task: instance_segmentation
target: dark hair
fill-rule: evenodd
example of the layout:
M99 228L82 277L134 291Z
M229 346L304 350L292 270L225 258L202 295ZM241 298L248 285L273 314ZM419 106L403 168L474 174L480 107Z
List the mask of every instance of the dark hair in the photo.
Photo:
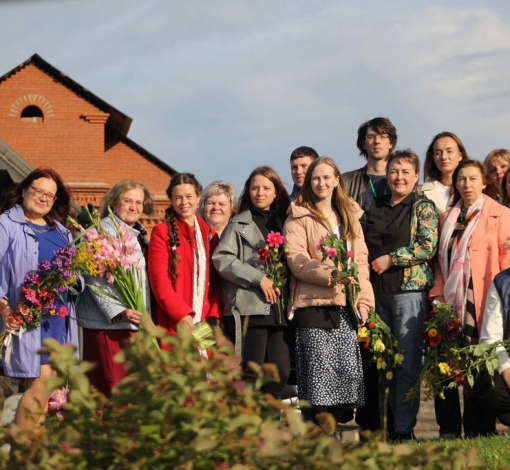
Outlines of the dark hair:
M124 179L114 185L106 194L101 202L100 213L101 218L108 216L108 206L113 209L117 204L121 196L126 192L135 189L141 189L144 195L143 208L143 213L150 216L154 210L154 203L153 196L145 185L131 179Z
M388 173L391 162L395 161L399 162L403 160L409 162L414 168L416 173L419 174L420 172L420 161L418 156L410 149L403 149L394 152L388 157L387 164L387 173Z
M361 155L366 159L368 155L364 145L366 141L366 135L369 127L373 129L376 133L383 134L387 134L392 145L392 150L395 149L398 140L397 131L394 125L388 118L380 117L376 117L362 124L358 129L357 146Z
M318 153L312 148L307 146L302 146L297 148L291 153L290 157L290 161L292 161L296 159L305 157L309 157L313 160L314 160L319 157Z
M168 270L172 284L175 287L178 276L177 266L181 259L176 250L180 245L179 230L177 222L177 216L174 209L170 203L165 212L165 219L168 225L168 232L170 241L169 254L169 266ZM198 197L202 192L202 187L194 175L189 173L179 173L173 176L166 191L167 195L171 202L172 196L172 191L176 186L184 184L189 184L193 186Z
M426 151L426 156L424 164L424 177L425 181L441 181L441 171L438 169L434 159L434 146L437 141L442 138L448 137L454 140L457 145L462 158L461 162L469 159L467 152L462 142L458 136L451 132L445 131L435 135Z
M461 161L455 170L453 174L452 179L453 199L450 205L452 207L462 198L456 186L458 175L461 169L468 167L474 167L478 168L481 174L483 183L486 185L488 184L488 179L486 169L484 165L480 162L476 160L471 160L470 159Z
M507 179L510 175L510 168L505 172L500 189L501 201L502 205L503 205L508 208L510 205L510 198L507 191L506 186Z
M281 179L274 169L268 166L262 166L254 169L246 181L239 199L237 213L239 213L250 208L251 202L250 190L251 180L258 175L264 176L272 182L275 188L276 196L275 200L271 204L270 209L276 211L282 222L285 221L287 210L290 204L290 198Z
M355 219L350 199L342 179L340 171L333 159L326 157L320 157L313 161L308 168L303 185L302 189L296 200L296 205L305 207L316 217L331 229L329 222L317 208L318 199L313 191L311 181L313 172L318 165L322 164L326 164L333 168L335 176L339 178L339 185L333 190L331 203L334 210L339 218L343 232L341 237L354 239L355 235L354 228Z
M65 225L71 210L70 200L71 202L70 190L67 185L56 171L50 168L37 168L28 175L21 182L10 188L6 194L0 209L1 214L18 204L22 205L23 199L23 192L29 188L35 180L42 178L47 178L53 180L57 187L56 198L49 212L44 217L47 223L53 228L55 220Z

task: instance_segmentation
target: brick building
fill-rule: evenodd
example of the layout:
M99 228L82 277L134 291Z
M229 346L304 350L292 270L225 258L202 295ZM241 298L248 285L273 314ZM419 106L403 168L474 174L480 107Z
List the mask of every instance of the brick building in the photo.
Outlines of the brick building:
M44 166L53 168L66 180L73 192L73 199L81 206L91 203L97 207L107 190L120 179L131 178L147 185L156 198L156 212L153 217L143 220L144 225L149 229L163 218L168 202L165 192L171 177L177 171L127 137L132 119L95 95L35 54L27 60L0 78L0 138L6 148L26 162L25 168Z

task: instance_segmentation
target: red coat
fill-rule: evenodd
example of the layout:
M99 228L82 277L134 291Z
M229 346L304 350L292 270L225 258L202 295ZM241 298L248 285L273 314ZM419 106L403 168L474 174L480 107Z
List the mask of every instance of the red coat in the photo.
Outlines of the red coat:
M150 284L157 304L155 311L157 324L173 332L178 322L187 315L196 315L192 308L193 300L193 267L194 253L192 245L194 241L190 226L184 221L178 218L178 222L180 245L176 251L182 257L177 266L178 277L174 288L168 271L169 263L169 256L173 255L168 232L168 226L167 222L159 224L153 228L149 248L149 274ZM216 272L211 261L211 257L217 242L217 236L210 237L212 233L208 226L201 218L197 216L202 233L208 261L207 265L206 282L202 314L202 320L211 317L219 318L220 306L220 296Z

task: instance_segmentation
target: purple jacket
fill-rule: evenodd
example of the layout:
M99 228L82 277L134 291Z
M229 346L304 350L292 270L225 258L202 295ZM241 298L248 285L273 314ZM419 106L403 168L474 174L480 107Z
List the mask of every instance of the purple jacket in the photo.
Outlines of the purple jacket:
M19 300L24 279L28 271L37 269L38 263L38 241L33 231L26 222L23 210L19 204L0 215L0 299L4 298L8 300L11 307L15 308ZM6 376L25 378L34 378L40 376L40 357L37 353L41 346L40 328L24 332L21 338L12 334L13 346L10 363L2 362ZM78 336L75 309L73 302L69 302L69 328L67 342L78 346ZM71 233L61 224L55 221L58 232L71 243L72 238ZM0 315L0 331L3 331L3 321Z

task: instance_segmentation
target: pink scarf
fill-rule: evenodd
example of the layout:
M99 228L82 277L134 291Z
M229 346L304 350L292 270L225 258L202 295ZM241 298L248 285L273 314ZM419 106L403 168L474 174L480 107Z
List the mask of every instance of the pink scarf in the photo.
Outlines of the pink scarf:
M466 220L463 232L453 242L450 260L448 254L450 240L455 229L460 227L457 222L463 203L462 199L451 209L449 214L444 223L441 234L438 251L439 262L445 283L444 282L443 296L446 303L452 304L456 311L459 318L464 323L467 290L471 274L471 265L468 247L471 238L478 221L485 202L485 196L483 195L469 207L466 214Z

